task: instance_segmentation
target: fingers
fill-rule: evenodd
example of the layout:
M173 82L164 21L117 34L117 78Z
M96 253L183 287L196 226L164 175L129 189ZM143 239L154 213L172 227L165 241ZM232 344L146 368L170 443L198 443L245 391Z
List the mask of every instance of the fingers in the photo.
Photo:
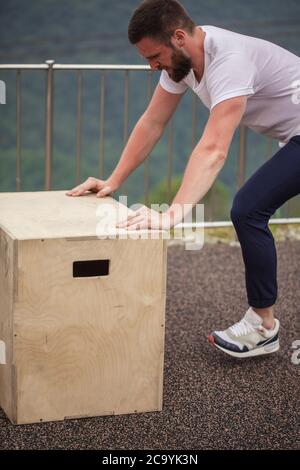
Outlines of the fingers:
M143 228L151 228L151 210L150 210L145 206L141 206L140 208L131 214L127 216L127 219L118 223L116 226L119 228L125 228L133 230L135 230Z
M160 229L162 221L161 219L161 215L157 212L147 208L146 206L141 206L138 210L131 214L127 216L127 219L119 222L116 225L117 228L121 228L129 230L151 229Z
M71 196L80 196L86 192L86 190L84 184L80 185L67 192L66 191L66 195Z
M83 195L86 191L94 190L95 188L99 190L99 182L101 185L101 181L93 177L89 177L85 182L66 192L66 195L71 196L79 196Z
M104 186L104 188L103 188L97 193L96 197L103 197L108 196L108 195L113 193L111 186L107 185L108 186Z
M141 222L145 222L145 218L144 215L140 215L135 213L136 214L129 215L127 219L116 224L117 227L120 228L129 228L134 229L137 225L143 223Z

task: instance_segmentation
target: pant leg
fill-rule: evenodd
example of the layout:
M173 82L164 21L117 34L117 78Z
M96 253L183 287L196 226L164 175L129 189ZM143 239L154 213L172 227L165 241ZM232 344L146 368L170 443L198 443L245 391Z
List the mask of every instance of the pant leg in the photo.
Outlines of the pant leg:
M275 304L277 297L277 259L274 238L268 226L269 219L279 207L291 198L300 193L300 135L293 138L268 161L259 168L241 188L234 198L231 213L231 218L241 245L242 253L245 266L245 277L248 302L250 306L257 308L265 308Z

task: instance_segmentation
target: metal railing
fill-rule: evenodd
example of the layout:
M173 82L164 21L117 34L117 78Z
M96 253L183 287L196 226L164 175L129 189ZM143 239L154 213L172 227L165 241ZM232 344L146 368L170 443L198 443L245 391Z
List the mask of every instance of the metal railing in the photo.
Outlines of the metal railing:
M0 64L0 70L16 70L16 190L20 192L21 182L21 153L22 149L21 128L21 117L22 71L29 70L45 70L47 75L46 80L45 129L45 156L44 189L51 190L52 184L53 138L54 103L54 76L58 71L67 70L77 71L77 115L76 120L77 124L76 141L76 185L81 182L81 143L82 125L81 121L82 107L82 71L92 70L101 72L100 81L99 126L99 177L104 178L104 153L105 135L104 131L105 115L106 72L124 72L124 105L123 128L123 145L127 142L129 130L129 93L130 73L135 72L147 72L147 98L149 102L153 91L153 72L148 65L106 65L58 64L53 60L48 60L42 64ZM245 181L246 175L247 142L247 130L244 126L240 126L239 133L239 144L236 181L237 188L241 187ZM173 168L173 152L174 128L172 118L168 126L167 178L167 203L171 202ZM197 108L198 98L195 94L192 99L191 120L191 142L193 148L196 144L197 132ZM149 198L149 158L144 163L144 201L147 206ZM272 139L267 139L266 153L268 158L272 156Z

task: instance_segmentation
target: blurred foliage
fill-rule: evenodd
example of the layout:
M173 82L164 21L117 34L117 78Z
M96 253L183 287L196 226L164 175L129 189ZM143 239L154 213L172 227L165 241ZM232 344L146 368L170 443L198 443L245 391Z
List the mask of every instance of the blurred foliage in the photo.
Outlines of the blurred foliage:
M204 204L205 220L209 221L216 220L222 220L227 219L230 210L229 206L230 202L230 194L228 188L220 181L216 181L206 195L199 202L199 204ZM154 204L163 204L167 202L171 203L180 187L182 179L181 175L175 175L168 185L168 179L166 179L157 184L149 194L149 205Z

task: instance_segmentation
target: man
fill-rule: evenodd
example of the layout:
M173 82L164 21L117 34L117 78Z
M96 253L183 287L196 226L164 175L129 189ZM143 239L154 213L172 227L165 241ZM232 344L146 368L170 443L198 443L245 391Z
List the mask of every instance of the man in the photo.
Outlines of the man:
M129 25L129 40L149 63L152 69L161 71L160 81L148 107L135 126L118 164L110 177L105 181L89 178L86 182L66 194L78 197L88 190L97 192L97 196L102 197L114 192L135 168L143 162L161 136L166 125L188 87L192 89L209 109L210 113L203 135L191 154L180 188L167 212L161 214L144 207L118 226L132 229L152 227L157 228L170 228L183 218L185 204L196 204L207 193L224 165L235 130L241 123L260 133L281 141L281 149L252 176L234 197L231 216L241 246L245 269L246 286L249 308L242 320L223 331L215 331L209 337L209 341L223 351L235 357L246 357L272 353L279 349L279 321L274 318L274 306L277 297L276 254L274 240L267 223L274 212L290 198L300 193L300 108L298 96L300 79L300 59L283 48L263 40L242 35L212 26L196 26L181 5L175 0L146 0L134 12Z

